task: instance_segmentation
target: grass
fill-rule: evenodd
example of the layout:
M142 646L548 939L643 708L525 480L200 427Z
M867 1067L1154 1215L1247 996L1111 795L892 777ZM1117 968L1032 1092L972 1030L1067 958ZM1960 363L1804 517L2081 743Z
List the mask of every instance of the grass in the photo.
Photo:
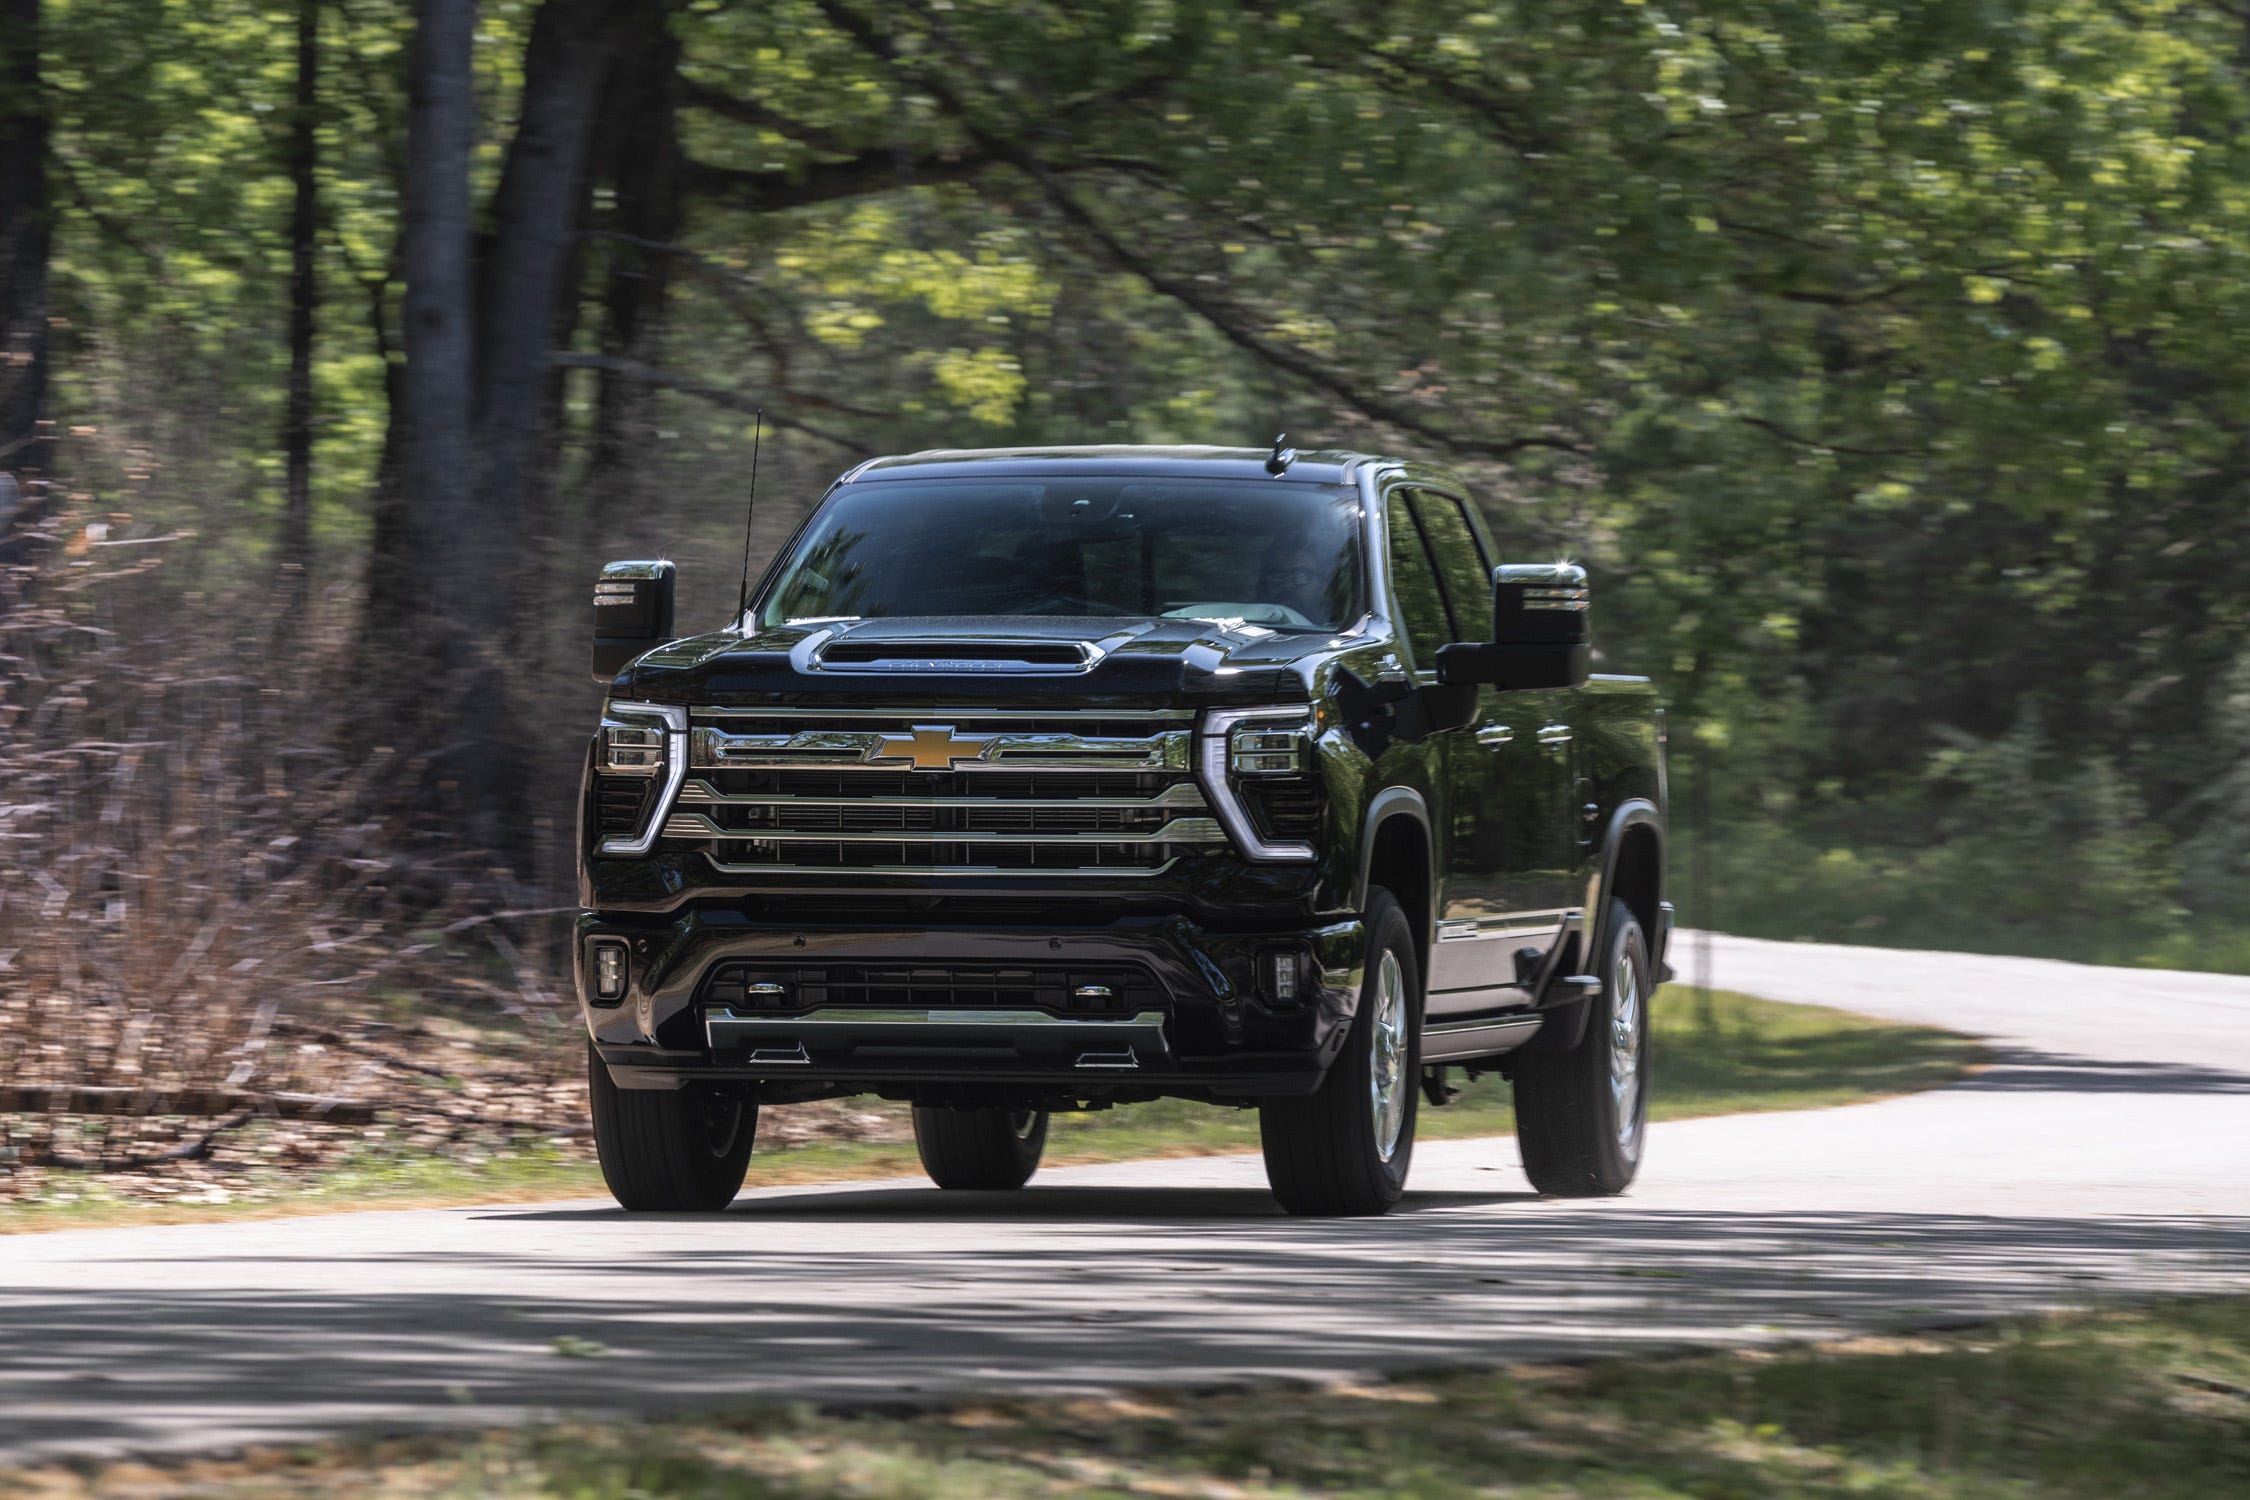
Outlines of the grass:
M1363 1386L1223 1392L1148 1391L1107 1399L978 1401L910 1416L839 1415L769 1407L738 1415L637 1424L599 1423L319 1446L176 1464L0 1475L0 1494L76 1500L192 1495L249 1500L334 1494L600 1500L674 1495L709 1500L1041 1500L1058 1496L1389 1497L1423 1500L1500 1495L1701 1500L1780 1495L1815 1500L1966 1500L1971 1497L2197 1500L2250 1493L2250 1296L2016 1320L1966 1332L1864 1338L1822 1346L1420 1378Z
M1977 1044L1956 1035L1829 1010L1714 991L1707 1014L1685 987L1674 987L1653 1007L1654 1117L1661 1120L1750 1111L1814 1108L1860 1102L1946 1084L1976 1062ZM99 1176L73 1176L34 1201L0 1205L0 1234L78 1227L221 1221L377 1207L421 1207L600 1195L599 1172L585 1158L545 1145L466 1163L382 1143L355 1156L340 1169L305 1178L278 1166L247 1173L245 1183L264 1197L148 1203L107 1192ZM1055 1118L1045 1159L1053 1165L1250 1152L1258 1148L1257 1113L1170 1100ZM921 1170L910 1140L810 1145L754 1156L748 1186L912 1176ZM1421 1111L1420 1135L1427 1140L1498 1135L1513 1131L1508 1085L1494 1074L1466 1083L1456 1068L1451 1075L1463 1092L1451 1105Z

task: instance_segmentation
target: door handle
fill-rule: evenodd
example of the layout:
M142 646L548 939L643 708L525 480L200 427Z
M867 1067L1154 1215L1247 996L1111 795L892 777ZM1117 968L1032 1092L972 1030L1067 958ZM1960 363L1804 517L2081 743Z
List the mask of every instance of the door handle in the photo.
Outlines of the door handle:
M1560 724L1550 724L1538 730L1537 739L1539 744L1549 746L1567 744L1572 738L1572 732L1569 726Z
M1495 748L1511 743L1514 737L1514 729L1505 725L1488 725L1479 728L1475 734L1476 743L1487 748Z

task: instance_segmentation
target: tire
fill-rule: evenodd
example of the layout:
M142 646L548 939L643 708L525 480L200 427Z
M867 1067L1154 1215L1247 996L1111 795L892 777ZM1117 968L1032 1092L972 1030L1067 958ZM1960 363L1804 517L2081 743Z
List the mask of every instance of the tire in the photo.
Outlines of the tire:
M1648 1007L1654 980L1643 929L1624 902L1612 901L1599 973L1604 988L1585 1003L1594 1007L1578 1045L1566 1051L1520 1051L1513 1083L1521 1161L1533 1186L1543 1194L1561 1197L1609 1196L1624 1192L1637 1174L1645 1146L1649 1064Z
M1035 1172L1044 1147L1050 1115L1042 1110L973 1109L917 1106L913 1109L913 1124L918 1154L928 1177L939 1189L998 1191L1021 1189Z
M1401 1197L1410 1165L1418 1113L1421 992L1416 943L1402 909L1387 890L1371 888L1366 916L1366 969L1358 1009L1341 1052L1316 1093L1303 1098L1268 1099L1260 1108L1261 1137L1268 1182L1285 1211L1304 1216L1362 1216L1386 1213Z
M589 1090L594 1138L604 1180L620 1206L631 1212L715 1213L725 1209L740 1190L754 1145L758 1108L753 1099L698 1083L668 1092L620 1089L589 1044Z

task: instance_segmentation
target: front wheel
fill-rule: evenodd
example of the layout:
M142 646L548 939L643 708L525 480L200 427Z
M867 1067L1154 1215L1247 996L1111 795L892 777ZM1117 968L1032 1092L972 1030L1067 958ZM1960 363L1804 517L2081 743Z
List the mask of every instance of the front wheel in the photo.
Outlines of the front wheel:
M1416 948L1406 916L1389 892L1374 887L1367 910L1366 970L1357 1012L1342 1051L1317 1091L1309 1097L1268 1099L1260 1108L1261 1139L1268 1180L1280 1204L1291 1214L1321 1216L1377 1215L1386 1212L1402 1196L1413 1149L1418 1106L1420 987Z
M1600 972L1604 989L1583 1003L1594 1007L1578 1045L1566 1051L1522 1051L1514 1073L1514 1099L1521 1159L1532 1186L1545 1195L1577 1197L1614 1195L1623 1192L1635 1177L1643 1154L1649 1081L1648 1006L1653 977L1644 933L1625 903L1612 902Z
M606 1183L619 1204L628 1211L713 1213L726 1209L742 1186L754 1143L758 1111L756 1103L741 1092L695 1082L670 1092L620 1089L590 1043L588 1056L591 1115L598 1160Z
M1049 1116L1040 1110L972 1109L916 1106L912 1114L918 1154L931 1181L942 1190L1014 1190L1022 1187L1034 1173L1043 1152Z

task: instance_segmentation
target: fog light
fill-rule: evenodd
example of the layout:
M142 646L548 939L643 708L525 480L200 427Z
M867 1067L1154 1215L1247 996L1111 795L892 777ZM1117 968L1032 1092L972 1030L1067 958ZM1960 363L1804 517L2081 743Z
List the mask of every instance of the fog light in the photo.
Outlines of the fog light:
M1267 993L1273 1001L1295 1003L1299 998L1301 955L1291 951L1278 951L1267 954Z
M593 950L594 979L593 986L596 1000L614 1005L626 995L628 968L626 950L622 944L604 943L595 946Z

